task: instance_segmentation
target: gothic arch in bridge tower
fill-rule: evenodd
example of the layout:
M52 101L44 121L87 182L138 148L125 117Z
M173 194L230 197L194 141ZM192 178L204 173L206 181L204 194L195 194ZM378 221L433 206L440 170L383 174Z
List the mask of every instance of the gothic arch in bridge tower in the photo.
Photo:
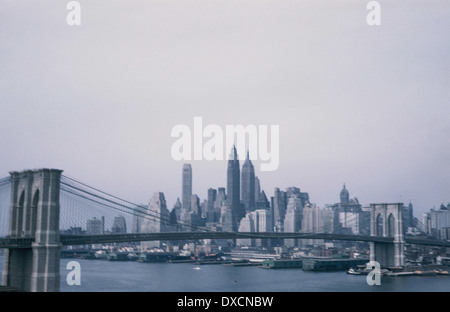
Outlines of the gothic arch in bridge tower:
M392 213L391 213L388 218L387 227L388 233L387 231L387 236L390 237L394 237L395 233L395 218Z
M34 240L31 248L9 248L6 253L2 279L2 285L14 287L21 291L58 291L60 278L59 269L59 255L61 245L59 239L59 211L60 207L59 200L61 170L51 169L42 169L38 170L28 170L20 172L10 172L11 178L11 201L9 211L9 226L8 237L15 237L30 238Z
M402 203L395 203L391 204L371 204L371 236L391 237L393 238L392 243L385 243L375 242L371 243L371 247L370 260L379 262L382 267L396 267L404 265L404 241L402 229Z
M13 222L11 227L13 232L10 234L17 236L22 236L23 229L24 211L25 195L25 191L23 190L20 194L19 201L17 205L13 206L13 212L12 214L14 219L12 220Z
M383 236L384 228L384 223L382 215L379 213L376 218L376 236Z
M36 231L37 226L38 206L40 193L38 188L34 193L34 194L31 207L31 211L30 216L31 216L30 223L30 233L35 233Z

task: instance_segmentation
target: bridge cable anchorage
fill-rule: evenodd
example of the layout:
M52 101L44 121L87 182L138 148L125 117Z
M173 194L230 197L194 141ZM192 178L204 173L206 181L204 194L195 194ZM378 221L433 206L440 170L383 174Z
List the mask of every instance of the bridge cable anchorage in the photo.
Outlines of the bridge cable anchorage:
M149 211L144 206L136 204L105 192L69 177L62 175L61 184L61 190L72 195L85 199L100 205L126 213L129 215L140 217L146 219L153 218L162 221L167 224L171 223L170 217L163 216L159 213L155 211ZM207 228L193 225L177 219L177 225L187 228L190 228L197 231L208 232L215 232ZM115 205L120 207L113 207L111 204ZM104 195L96 194L95 192L100 193ZM102 201L106 201L108 203L100 202ZM140 210L136 210L135 208L140 208ZM103 195L110 197L109 199ZM143 209L146 209L144 212Z

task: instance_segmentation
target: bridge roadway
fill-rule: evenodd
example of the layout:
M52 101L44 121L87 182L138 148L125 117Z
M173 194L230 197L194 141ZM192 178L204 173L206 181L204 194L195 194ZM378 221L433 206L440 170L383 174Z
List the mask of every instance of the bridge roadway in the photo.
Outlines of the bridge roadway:
M142 233L120 234L84 235L60 235L60 241L62 245L73 245L96 244L128 242L151 241L187 240L210 239L246 239L251 238L256 239L260 238L275 239L317 239L347 241L374 242L381 243L393 243L393 237L384 237L360 235L333 234L325 233L289 233L267 232L168 232L166 233ZM5 237L7 238L0 238L0 248L30 248L35 238ZM450 241L414 237L404 236L405 243L410 244L450 247Z

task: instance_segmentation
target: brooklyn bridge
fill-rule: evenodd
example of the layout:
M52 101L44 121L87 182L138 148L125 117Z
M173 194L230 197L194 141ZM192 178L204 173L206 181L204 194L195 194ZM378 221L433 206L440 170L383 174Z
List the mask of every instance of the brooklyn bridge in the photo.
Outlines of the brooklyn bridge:
M436 239L404 236L402 229L402 203L387 203L371 204L370 235L361 235L318 233L254 232L225 232L213 231L204 227L191 227L186 224L179 224L185 231L149 233L124 233L118 234L110 233L95 235L75 235L63 234L61 230L75 225L79 225L89 216L94 214L93 205L104 215L110 213L122 213L130 217L152 218L167 222L166 218L153 212L139 210L139 205L130 202L63 175L62 170L52 169L40 169L17 172L11 172L9 176L0 180L0 248L6 249L2 277L2 285L16 288L21 291L59 291L60 281L60 253L62 246L130 242L212 239L210 240L259 238L272 239L314 239L368 242L370 246L370 260L377 261L384 267L399 267L405 264L404 248L406 244L450 247L450 242Z

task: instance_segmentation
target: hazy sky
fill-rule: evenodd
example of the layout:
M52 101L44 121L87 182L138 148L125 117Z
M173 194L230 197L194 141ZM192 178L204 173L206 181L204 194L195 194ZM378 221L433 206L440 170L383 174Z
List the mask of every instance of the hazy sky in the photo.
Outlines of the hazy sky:
M153 1L149 0L81 0L81 26L67 26L67 1L32 1L0 0L0 177L7 176L9 171L46 167L62 169L66 175L136 203L147 203L154 191L164 192L170 210L181 193L181 176L183 163L172 160L171 147L175 140L171 135L172 126L183 124L193 127L193 116L201 116L205 124L280 125L280 163L277 171L261 172L255 161L256 172L267 195L272 197L274 188L296 186L309 193L311 201L321 205L337 203L343 183L363 205L382 202L413 202L416 214L450 201L450 9L447 1L381 1L381 26L369 26L366 21L368 1L206 0ZM226 161L192 161L194 190L202 200L206 198L208 188L226 186Z

